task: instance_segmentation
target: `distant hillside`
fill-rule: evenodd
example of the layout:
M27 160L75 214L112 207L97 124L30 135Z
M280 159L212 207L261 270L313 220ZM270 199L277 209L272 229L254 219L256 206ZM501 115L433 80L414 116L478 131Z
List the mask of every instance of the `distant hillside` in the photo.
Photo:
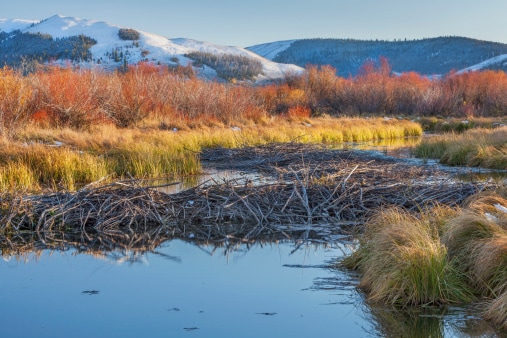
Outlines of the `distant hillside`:
M99 67L107 70L120 69L144 61L171 67L192 66L197 75L204 78L225 81L237 80L242 81L261 82L281 79L288 73L301 73L303 69L294 65L279 64L241 47L223 46L185 38L171 39L150 33L93 20L56 15L41 21L0 19L0 67L5 65L14 66L33 67L33 63L42 63L53 62L65 64L70 62L86 67Z
M507 44L484 41L461 37L440 37L419 40L391 41L340 39L308 39L288 41L281 41L246 48L276 62L297 64L302 67L309 65L330 65L336 68L339 75L344 76L356 75L363 64L368 61L378 61L380 57L386 57L391 65L394 72L400 72L414 71L424 75L445 74L452 70L460 70L471 67L470 69L498 69L507 70ZM483 63L481 67L475 65Z
M337 74L346 77L356 75L367 61L377 61L382 57L387 58L394 72L414 71L426 75L442 75L452 70L461 71L470 71L484 69L498 69L507 71L507 44L477 40L461 37L444 37L404 41L373 41L346 39L309 39L280 41L258 45L246 48L216 45L212 43L184 38L169 39L158 35L94 20L56 15L41 21L14 19L0 19L0 67L7 65L15 67L21 66L28 71L40 63L52 62L62 64L71 63L85 67L98 67L108 70L123 69L127 66L144 61L171 67L191 66L198 77L222 81L246 81L256 83L283 79L287 73L300 74L307 65L330 65L337 69Z
M35 61L42 63L58 59L66 59L74 62L91 61L92 57L89 48L96 44L96 40L90 38L83 35L58 38L54 39L51 35L39 33L22 33L19 29L8 33L0 32L0 64L12 67L17 67L24 63L29 63Z

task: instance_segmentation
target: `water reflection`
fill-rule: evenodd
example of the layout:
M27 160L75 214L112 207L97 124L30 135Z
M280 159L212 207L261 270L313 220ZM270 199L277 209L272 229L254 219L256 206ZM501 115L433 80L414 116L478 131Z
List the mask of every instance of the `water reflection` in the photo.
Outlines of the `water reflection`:
M386 156L401 158L412 158L411 148L417 145L423 140L423 137L407 137L403 138L383 139L364 142L347 142L331 146L335 149L350 149L380 152Z
M180 337L189 334L200 337L265 337L276 336L307 337L313 334L330 336L340 332L347 336L362 336L359 319L352 303L330 308L322 304L335 303L336 296L324 290L308 290L317 277L330 277L335 272L322 266L340 253L335 246L302 246L296 252L292 243L239 245L234 251L221 247L174 240L165 242L154 250L145 252L103 251L102 256L87 254L69 248L65 251L41 250L34 257L25 251L25 261L11 260L7 262L0 261L0 303L2 336L33 337L91 337L121 336Z
M376 337L394 337L398 338L413 337L436 337L504 337L505 332L498 332L488 323L479 317L480 310L476 304L467 306L445 307L422 307L401 309L392 307L383 307L373 304L368 304L356 288L359 279L356 274L337 269L332 277L320 278L315 279L311 289L329 291L338 296L335 303L330 303L326 305L334 305L353 304L358 315L363 319L363 323L367 323L371 325L364 325L361 336Z
M239 336L243 337L276 336L307 337L311 335L355 337L458 337L496 336L496 332L474 314L474 309L460 308L435 309L427 308L412 311L381 308L366 304L361 293L356 290L357 276L350 272L334 268L333 262L351 250L353 244L346 241L325 245L282 243L237 243L232 246L176 240L124 248L83 250L82 245L45 243L34 244L32 250L2 253L4 261L0 261L0 311L4 314L0 319L0 327L7 328L6 336L50 336L54 337L107 336L119 334L123 336L184 336L190 333L199 337L222 336ZM25 318L33 318L27 323Z
M422 338L431 337L496 337L497 335L492 327L482 320L476 317L465 308L440 308L426 307L415 309L408 309L402 310L390 308L385 308L373 306L365 307L366 320L371 320L375 325L373 335L388 337L418 337Z

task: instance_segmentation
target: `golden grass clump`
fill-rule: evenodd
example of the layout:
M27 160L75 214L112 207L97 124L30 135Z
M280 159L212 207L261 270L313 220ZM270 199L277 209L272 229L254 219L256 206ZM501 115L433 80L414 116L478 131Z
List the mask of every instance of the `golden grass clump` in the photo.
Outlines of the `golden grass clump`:
M483 316L504 330L507 326L507 202L504 190L500 189L496 192L480 193L468 199L463 209L437 208L420 212L416 215L395 208L379 211L369 222L357 250L341 263L346 267L359 270L362 274L360 286L367 294L368 300L377 303L401 306L428 304L443 304L457 302L467 302L479 298L489 300Z
M478 166L496 169L507 169L507 148L504 141L507 137L507 126L495 129L475 129L469 130L462 134L450 134L433 137L424 140L414 149L414 153L417 157L426 158L435 158L439 159L441 163L451 165L459 165Z
M495 299L488 303L487 308L484 313L484 317L488 320L492 322L497 326L504 330L507 330L507 291L500 295Z
M464 211L464 212L456 217L449 220L444 234L441 239L448 249L449 255L452 257L456 257L461 255L463 259L468 260L470 254L476 242L479 241L492 238L496 234L502 234L502 228L492 220L488 220L485 216L469 211Z
M476 278L478 286L483 286L484 292L493 296L497 296L507 290L507 234L499 236L495 236L488 240L480 241L472 254L474 263L472 267L472 275Z
M366 291L368 300L374 303L381 303L399 306L423 305L457 303L472 300L472 293L468 286L460 279L459 272L453 261L447 260L447 250L440 242L439 229L427 219L419 219L413 215L399 209L389 209L381 212L371 219L367 226L361 245L355 253L344 262L345 266L356 268L363 274L359 287Z
M468 203L469 211L450 220L442 240L449 250L449 256L461 262L461 268L466 272L470 283L479 294L489 297L495 297L507 290L507 200L497 195L478 195Z

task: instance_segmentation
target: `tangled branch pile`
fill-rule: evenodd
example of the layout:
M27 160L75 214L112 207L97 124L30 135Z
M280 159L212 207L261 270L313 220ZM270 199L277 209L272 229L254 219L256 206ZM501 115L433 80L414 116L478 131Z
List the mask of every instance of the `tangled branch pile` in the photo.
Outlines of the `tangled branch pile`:
M330 241L343 235L345 228L361 225L374 209L394 205L412 210L436 203L448 205L458 205L467 197L484 188L483 184L453 182L447 179L436 180L428 170L397 163L384 163L380 166L372 160L358 160L349 156L346 161L337 160L302 163L294 160L294 164L283 168L270 165L272 172L278 174L279 180L271 184L255 184L248 179L225 181L221 183L206 184L172 194L165 193L156 187L145 187L138 181L123 181L104 186L84 188L74 193L66 192L20 197L3 196L1 200L0 240L12 248L26 242L26 236L33 237L35 233L39 238L49 241L68 241L70 237L84 246L114 247L119 243L131 247L137 243L159 243L166 239L173 238L216 243L290 239L295 240Z

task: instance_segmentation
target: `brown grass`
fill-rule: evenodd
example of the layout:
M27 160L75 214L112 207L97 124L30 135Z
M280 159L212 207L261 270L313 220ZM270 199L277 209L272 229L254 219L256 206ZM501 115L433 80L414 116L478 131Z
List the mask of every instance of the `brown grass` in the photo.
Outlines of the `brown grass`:
M507 292L504 292L495 299L491 301L488 305L487 309L484 314L485 318L496 324L499 327L506 331L507 331Z
M359 269L362 275L359 287L363 289L367 294L368 301L399 306L428 305L470 301L473 297L470 289L460 278L459 271L452 261L447 261L447 250L440 242L438 226L427 219L422 220L408 213L398 209L390 209L379 213L368 222L360 249L345 261L346 266Z
M417 215L392 209L379 212L371 219L361 240L358 250L344 260L343 264L349 268L358 269L362 274L360 286L367 292L368 299L374 302L402 306L420 304L425 300L429 303L445 303L451 301L469 301L475 297L492 300L488 302L484 316L501 328L505 329L506 312L505 295L507 288L507 200L502 196L506 193L500 188L497 193L486 192L470 197L462 209L449 210L442 213L426 212ZM441 289L435 286L443 284ZM446 291L446 287L453 289ZM424 297L417 292L424 293Z

